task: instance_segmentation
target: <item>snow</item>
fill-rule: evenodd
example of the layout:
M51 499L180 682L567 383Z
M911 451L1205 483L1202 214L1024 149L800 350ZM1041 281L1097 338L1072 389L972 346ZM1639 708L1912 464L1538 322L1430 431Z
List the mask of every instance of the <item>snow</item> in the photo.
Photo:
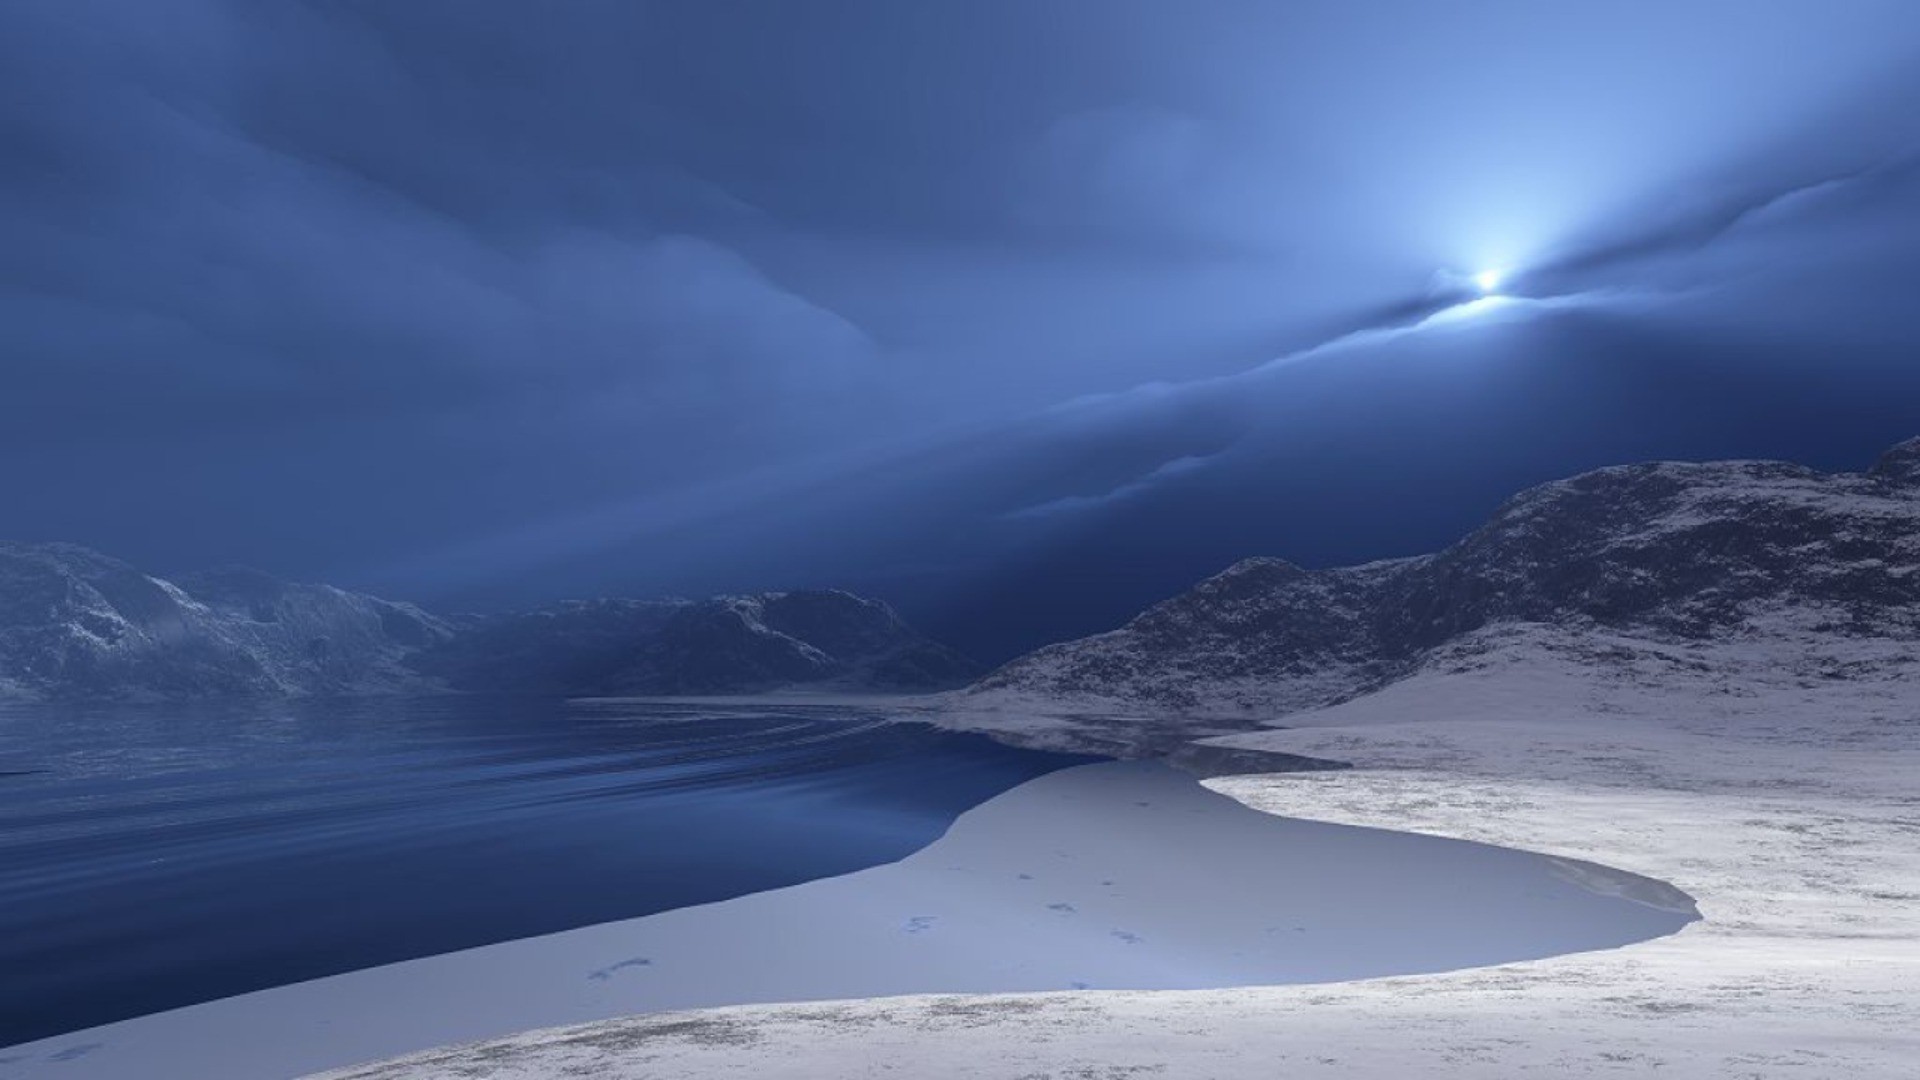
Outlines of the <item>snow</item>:
M1218 990L919 997L735 1008L651 1016L543 1031L330 1075L330 1080L461 1077L760 1078L1210 1077L1226 1080L1448 1076L1912 1079L1920 1068L1920 665L1910 645L1862 643L1861 678L1820 679L1722 643L1606 664L1574 658L1552 632L1515 630L1470 671L1430 671L1344 704L1287 718L1291 728L1226 737L1226 744L1346 759L1355 770L1218 779L1210 787L1271 813L1519 847L1630 870L1675 884L1695 897L1705 918L1674 935L1621 948L1424 976Z
M1331 981L1447 970L1622 945L1673 932L1697 918L1690 899L1663 884L1576 859L1549 859L1508 849L1372 829L1288 820L1248 809L1162 764L1119 761L1064 770L1025 784L965 814L941 840L896 865L710 905L357 972L115 1024L0 1052L0 1074L79 1080L269 1078L544 1026L698 1006L947 992L1056 991L1077 988L1194 988Z
M1833 638L1920 640L1920 488L1906 481L1911 446L1897 449L1871 473L1823 473L1779 462L1656 463L1608 468L1538 486L1509 499L1480 529L1433 555L1308 572L1268 557L1245 560L1109 633L1043 648L990 674L951 703L984 725L1018 733L1035 712L1056 717L1047 737L1064 745L1108 742L1100 716L1151 716L1165 735L1206 734L1344 700L1420 671L1435 651L1486 625L1532 623L1609 627L1650 643L1738 637L1750 622L1792 614Z
M1920 1069L1920 605L1913 590L1920 553L1920 439L1893 450L1870 474L1823 474L1775 463L1663 464L1604 470L1518 495L1480 530L1442 554L1309 574L1274 560L1249 560L1109 634L1045 649L931 705L942 722L1029 744L1153 753L1277 754L1340 760L1351 770L1215 778L1216 801L1151 765L1112 765L1045 778L974 810L943 840L901 864L736 901L320 980L0 1052L0 1076L253 1078L464 1040L483 1040L329 1074L330 1080L770 1077L1101 1078L1677 1077L1914 1080ZM1683 914L1688 896L1704 918L1662 937ZM747 1000L760 1004L594 1019Z

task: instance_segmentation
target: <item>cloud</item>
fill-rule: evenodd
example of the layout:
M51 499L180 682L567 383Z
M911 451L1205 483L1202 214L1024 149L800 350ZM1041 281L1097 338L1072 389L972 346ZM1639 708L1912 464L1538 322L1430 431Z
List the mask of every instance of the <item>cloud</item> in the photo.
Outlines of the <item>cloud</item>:
M1207 463L1209 455L1184 455L1160 464L1136 478L1099 493L1067 495L1008 512L1004 516L1007 520L1041 519L1096 510L1151 491L1159 484L1198 471Z
M1191 115L1164 108L1115 107L1073 112L1054 119L1033 149L1022 188L1015 194L1013 210L1020 223L1043 232L1146 237L1178 236L1191 228L1205 194L1212 150L1202 124Z
M1600 6L1271 5L1250 0L760 4L380 0L20 0L0 8L0 478L17 531L83 541L161 568L234 560L406 593L447 581L525 591L691 590L880 574L888 567L975 567L954 590L991 597L1038 544L1084 545L1092 571L1049 555L1083 590L1058 609L1111 611L1215 559L1251 550L1332 551L1340 529L1309 530L1285 503L1352 515L1341 490L1427 499L1429 486L1389 484L1374 473L1459 466L1429 489L1450 506L1511 485L1514 471L1476 439L1552 447L1526 468L1678 444L1682 405L1744 447L1750 416L1776 421L1788 359L1859 339L1872 357L1910 356L1908 202L1875 180L1784 203L1700 250L1681 191L1723 212L1744 192L1871 160L1920 122L1884 114L1912 94L1860 89L1911 51L1912 4L1870 0L1819 14L1726 1L1674 14L1651 36L1640 18ZM1419 326L1463 290L1430 287L1436 269L1497 263L1517 271L1513 295L1604 299L1510 304L1499 317ZM1822 386L1829 414L1898 407L1892 362L1846 387ZM1527 396L1612 418L1603 434L1578 417L1532 423ZM1434 536L1383 516L1353 536ZM1717 399L1686 379L1707 370L1730 383ZM1553 262L1584 226L1586 263Z
M13 241L0 254L0 301L19 349L0 374L11 436L58 437L57 427L145 438L157 424L233 422L233 400L246 399L245 417L445 411L449 406L491 409L529 400L606 415L617 400L629 421L673 426L685 436L751 408L787 407L816 390L837 401L874 363L874 345L845 318L779 284L735 249L676 227L719 201L659 205L596 210L573 199L587 162L557 159L537 193L519 149L425 115L438 94L468 85L458 77L437 88L422 58L401 59L348 14L280 4L246 8L187 3L172 20L146 18L147 7L16 8L14 34L0 129L8 151L1 216ZM292 50L295 68L333 73L317 90L371 110L331 119L276 100L271 78L254 101L257 66ZM632 185L659 195L661 170L642 160L602 169L605 188ZM418 123L395 133L381 121L387 110ZM433 168L440 157L473 170L464 177Z

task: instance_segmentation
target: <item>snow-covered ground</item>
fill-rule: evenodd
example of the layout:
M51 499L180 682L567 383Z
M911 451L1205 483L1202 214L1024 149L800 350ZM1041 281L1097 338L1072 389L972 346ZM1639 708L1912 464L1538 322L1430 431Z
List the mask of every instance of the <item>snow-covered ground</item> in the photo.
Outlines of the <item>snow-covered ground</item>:
M1696 897L1705 918L1675 935L1620 948L1433 975L1217 990L918 997L688 1011L537 1032L334 1074L335 1080L479 1077L514 1080L582 1075L618 1078L1070 1078L1545 1077L1888 1078L1920 1077L1920 660L1899 643L1861 643L1856 665L1823 678L1765 649L1624 645L1604 664L1591 658L1619 643L1553 640L1558 632L1517 630L1453 669L1436 668L1344 705L1288 717L1289 729L1231 736L1222 743L1346 759L1356 770L1218 779L1209 785L1253 807L1279 814L1507 845L1619 867L1671 882Z
M698 1006L926 993L1099 988L1193 988L1340 980L1443 970L1616 946L1674 932L1696 918L1691 900L1661 883L1584 862L1405 833L1290 820L1252 810L1161 764L1117 762L1068 769L1030 782L966 813L942 839L898 864L735 900L339 976L108 1026L1 1052L0 1076L145 1080L260 1080L544 1026Z

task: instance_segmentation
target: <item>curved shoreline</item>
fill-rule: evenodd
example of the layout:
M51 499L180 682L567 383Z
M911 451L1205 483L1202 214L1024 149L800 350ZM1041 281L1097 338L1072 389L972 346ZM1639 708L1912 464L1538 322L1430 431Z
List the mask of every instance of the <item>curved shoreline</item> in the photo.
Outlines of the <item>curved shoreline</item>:
M922 997L715 1009L540 1031L330 1074L329 1080L454 1080L483 1065L490 1080L550 1080L580 1074L619 1080L878 1078L904 1066L917 1080L1144 1075L1256 1080L1441 1075L1482 1078L1518 1076L1909 1080L1920 1057L1920 794L1920 666L1850 683L1796 681L1789 672L1754 672L1732 691L1711 672L1627 676L1537 658L1481 671L1427 674L1341 706L1287 717L1289 729L1217 740L1223 744L1352 761L1354 770L1226 778L1207 784L1263 811L1505 844L1657 874L1696 895L1709 920L1631 947L1423 976L1229 990Z
M458 699L312 703L269 716L248 705L5 709L0 726L8 748L46 764L45 774L0 781L0 1049L212 1000L371 967L708 903L892 863L937 839L959 814L1042 773L1089 760L1000 745L981 735L885 721L850 709L828 715L632 705L586 708L537 699Z
M1066 769L1032 781L969 811L936 843L900 863L729 901L357 972L165 1013L12 1049L0 1077L32 1060L35 1075L90 1080L285 1076L539 1027L747 1001L806 1001L948 992L999 993L1084 987L1187 988L1333 981L1459 968L1624 944L1678 930L1693 915L1594 891L1592 882L1541 856L1484 845L1271 817L1210 792L1171 768L1143 763L1111 763Z

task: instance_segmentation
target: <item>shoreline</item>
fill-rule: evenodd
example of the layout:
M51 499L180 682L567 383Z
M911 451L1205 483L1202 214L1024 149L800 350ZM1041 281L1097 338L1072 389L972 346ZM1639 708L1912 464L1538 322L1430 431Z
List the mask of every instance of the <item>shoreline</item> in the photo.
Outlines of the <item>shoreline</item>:
M1216 739L1213 744L1349 760L1352 770L1214 779L1206 785L1264 812L1528 848L1554 858L1630 867L1688 890L1707 918L1678 933L1622 948L1429 975L1225 990L938 996L714 1009L539 1031L331 1074L325 1080L454 1080L483 1065L490 1080L552 1080L576 1074L623 1080L881 1078L905 1062L917 1080L1128 1075L1204 1076L1214 1080L1332 1080L1357 1076L1523 1076L1908 1080L1920 1055L1920 841L1920 670L1910 662L1853 682L1802 681L1784 667L1701 651L1719 664L1597 671L1547 654L1521 653L1474 671L1426 672L1359 700L1285 717L1289 728Z
M1681 929L1693 914L1634 901L1617 883L1644 879L1598 867L1579 874L1543 856L1486 845L1280 818L1252 810L1163 765L1115 762L1069 768L1035 779L967 812L934 844L897 863L723 902L370 969L149 1016L0 1051L0 1074L90 1080L265 1080L539 1028L701 1007L945 993L1187 988L1329 982L1459 968L1627 944Z
M11 747L47 766L43 775L0 779L0 1035L3 1048L221 998L397 962L723 900L894 862L936 840L959 814L1039 774L1089 760L1005 747L979 735L822 711L681 709L628 706L591 710L513 700L386 702L360 710L324 705L304 714L135 708L85 716L38 708L10 715L0 728Z

